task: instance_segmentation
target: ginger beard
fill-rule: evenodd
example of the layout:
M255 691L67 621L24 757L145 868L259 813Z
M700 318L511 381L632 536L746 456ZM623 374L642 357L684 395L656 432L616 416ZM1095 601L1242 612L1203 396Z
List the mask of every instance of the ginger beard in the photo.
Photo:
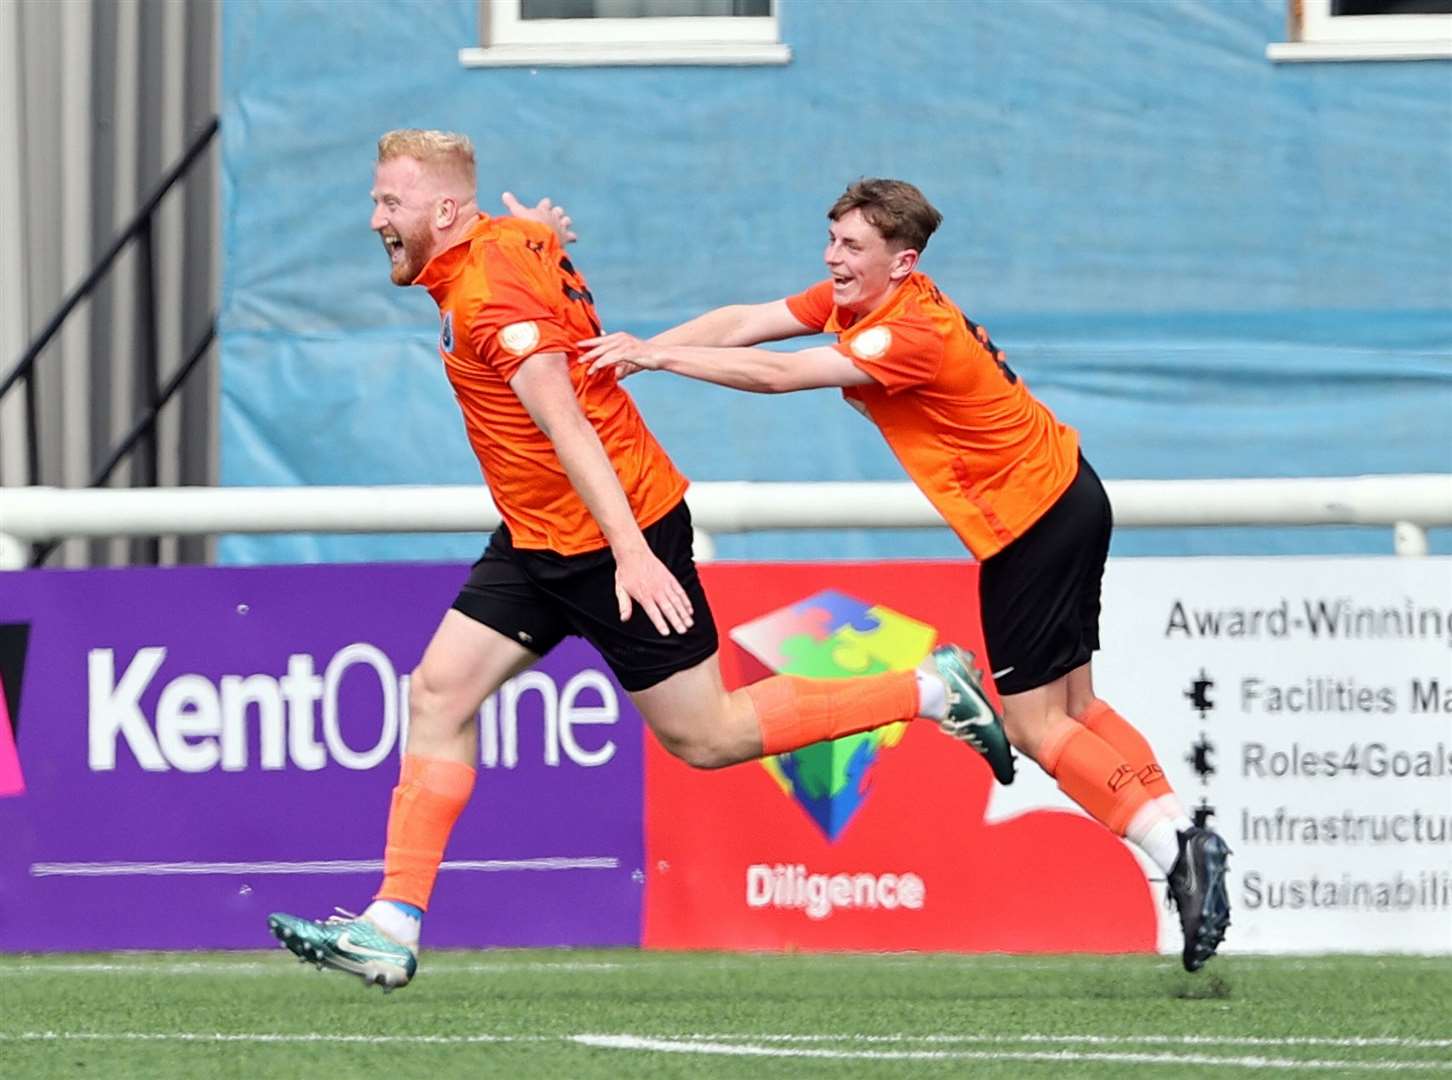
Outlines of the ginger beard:
M395 285L410 286L417 278L427 262L432 243L432 237L428 225L424 223L411 230L390 224L378 230L390 260L390 278Z

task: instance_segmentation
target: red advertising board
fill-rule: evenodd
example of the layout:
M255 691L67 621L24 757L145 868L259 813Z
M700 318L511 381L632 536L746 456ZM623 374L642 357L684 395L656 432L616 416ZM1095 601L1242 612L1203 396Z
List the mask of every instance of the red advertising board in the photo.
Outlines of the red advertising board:
M646 738L646 885L643 944L654 948L920 950L1042 952L1154 951L1157 917L1142 869L1122 842L1094 822L1064 809L1037 809L992 824L984 819L993 777L980 756L921 721L717 772L693 771ZM833 677L914 666L936 644L952 640L983 656L975 564L955 562L712 565L701 568L722 636L722 670L728 688L777 672ZM1020 770L1038 767L1021 758Z

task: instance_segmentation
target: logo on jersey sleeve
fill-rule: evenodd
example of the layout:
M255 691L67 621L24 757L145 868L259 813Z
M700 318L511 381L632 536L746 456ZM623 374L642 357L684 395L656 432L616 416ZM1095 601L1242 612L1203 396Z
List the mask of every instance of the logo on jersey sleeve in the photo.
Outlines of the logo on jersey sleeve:
M454 347L453 312L449 311L444 314L441 329L439 344L441 351L452 354Z
M892 335L890 330L882 325L866 329L851 340L850 349L857 358L865 360L873 360L882 357L888 350L892 342Z
M535 321L522 321L505 326L499 333L500 343L506 350L518 356L522 356L531 352L538 346L540 339L540 331Z

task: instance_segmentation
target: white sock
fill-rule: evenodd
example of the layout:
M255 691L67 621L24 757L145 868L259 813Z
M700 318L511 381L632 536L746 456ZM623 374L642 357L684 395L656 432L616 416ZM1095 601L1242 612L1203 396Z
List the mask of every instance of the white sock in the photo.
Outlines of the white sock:
M413 917L391 902L375 899L364 911L362 917L366 918L393 939L413 949L417 949L419 943L421 930L421 920Z
M917 712L919 716L939 720L945 720L948 714L947 686L930 658L915 670L919 700Z
M1135 814L1126 831L1126 838L1140 847L1163 872L1168 875L1178 857L1179 851L1178 836L1174 821L1164 813L1157 800L1150 800Z
M1193 822L1189 817L1183 805L1174 793L1158 796L1155 801L1159 806L1164 814L1169 817L1178 831L1184 831L1194 827Z

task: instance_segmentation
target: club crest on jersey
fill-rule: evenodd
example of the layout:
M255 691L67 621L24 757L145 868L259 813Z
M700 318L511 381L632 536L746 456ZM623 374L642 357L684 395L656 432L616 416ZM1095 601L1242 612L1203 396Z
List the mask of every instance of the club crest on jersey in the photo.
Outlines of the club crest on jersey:
M454 346L454 332L452 311L444 313L439 340L440 350L447 353L452 353Z
M499 333L500 342L505 349L516 355L524 355L534 350L540 341L540 330L534 321L522 321L505 326Z
M887 327L877 326L865 330L852 339L850 347L854 355L861 359L868 360L879 358L886 353L891 344L892 338L891 332Z

